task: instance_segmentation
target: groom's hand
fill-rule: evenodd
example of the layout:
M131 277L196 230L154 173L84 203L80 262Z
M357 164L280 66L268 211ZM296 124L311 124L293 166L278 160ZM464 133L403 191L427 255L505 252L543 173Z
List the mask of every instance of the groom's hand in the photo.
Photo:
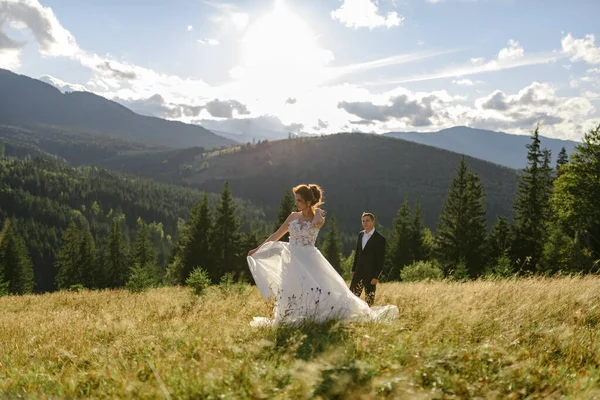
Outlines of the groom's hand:
M378 283L378 279L374 278L373 278L370 283L372 284L370 285L377 285Z

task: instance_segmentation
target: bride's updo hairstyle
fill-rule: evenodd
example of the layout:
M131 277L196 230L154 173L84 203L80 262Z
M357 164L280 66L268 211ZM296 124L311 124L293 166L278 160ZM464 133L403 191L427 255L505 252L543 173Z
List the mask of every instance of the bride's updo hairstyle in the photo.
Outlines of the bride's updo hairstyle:
M324 203L323 198L323 189L319 185L313 184L307 185L299 185L293 188L293 194L299 194L306 203L309 204L314 214L316 208Z

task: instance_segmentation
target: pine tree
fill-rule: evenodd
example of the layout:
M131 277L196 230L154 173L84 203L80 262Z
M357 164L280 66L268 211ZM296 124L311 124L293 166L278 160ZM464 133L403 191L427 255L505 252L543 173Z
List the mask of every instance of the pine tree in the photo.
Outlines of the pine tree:
M241 249L253 249L259 246L260 242L258 232L253 231L251 232L246 232L241 235ZM242 268L240 273L239 280L246 281L253 285L255 284L254 278L247 268Z
M341 276L342 270L341 266L342 262L342 246L341 241L339 235L339 231L336 220L334 215L332 215L328 222L328 230L325 236L325 240L322 246L322 252L324 256L334 268Z
M568 164L569 159L566 151L565 147L562 147L561 150L558 155L556 165L556 175L560 177L561 171L561 167L564 165Z
M525 270L536 271L542 253L546 232L546 228L549 215L549 203L551 176L551 171L548 154L543 152L540 148L539 127L533 132L531 144L527 144L528 152L528 164L518 182L518 194L513 207L515 211L514 226L514 241L512 246L513 257Z
M80 231L81 236L79 258L79 267L81 271L81 280L80 284L87 288L98 288L102 286L104 280L100 268L97 251L94 239L88 226L86 224Z
M286 220L290 214L294 211L295 207L295 200L292 194L292 190L287 187L280 201L280 206L277 215L277 221L273 230L277 230ZM279 240L285 242L289 241L289 233L287 233Z
M447 275L453 270L466 269L471 276L475 276L483 270L483 264L482 254L484 249L486 232L485 217L484 194L478 176L468 172L467 166L463 156L457 170L457 174L452 180L438 227L436 241L436 248L437 256L443 267L444 271Z
M405 198L404 202L398 210L396 218L393 221L393 232L391 236L391 242L386 259L385 267L386 271L386 280L391 281L400 280L400 273L404 266L411 264L413 260L411 249L411 243L413 239L412 228L411 210L408 204L408 200Z
M511 235L511 228L507 218L505 217L498 217L489 234L487 240L487 255L489 258L490 263L495 264L497 260L505 254L510 252L510 247L512 242Z
M140 285L147 287L154 286L159 280L159 272L156 264L157 254L151 239L151 227L138 217L137 225L137 229L132 250L131 264L128 273L128 278L126 284L126 288L136 290L140 289Z
M25 294L33 292L34 286L34 274L33 265L23 238L17 233L13 226L14 222L6 222L4 232L4 236L0 248L0 271L3 271L3 277L0 277L0 282L8 282L7 289L8 293L13 294ZM0 292L4 290L0 289Z
M2 269L3 267L0 263L0 296L4 296L9 294L9 292L8 285L9 287L9 282L5 280L3 271Z
M207 195L204 195L202 203L194 205L187 220L183 229L183 236L180 242L181 266L180 283L183 284L189 275L196 267L207 268L212 264L211 259L210 241L213 228L213 221Z
M487 260L485 252L485 242L487 235L486 210L485 203L485 194L479 178L475 173L468 173L468 201L467 214L468 218L467 255L465 261L465 266L472 277L479 275L483 273Z
M4 296L9 294L8 289L9 282L5 279L4 271L4 267L2 263L0 263L0 296ZM0 246L2 245L3 239L8 228L8 220L6 220L3 228L1 232L0 230Z
M58 288L63 289L68 288L73 285L81 284L82 280L81 271L79 267L80 263L80 233L74 221L71 221L69 225L63 234L62 239L62 243L56 257L55 266L58 270L55 280Z
M600 124L584 135L583 143L577 146L575 152L571 155L569 164L561 166L561 175L555 180L552 202L553 215L560 224L566 235L574 240L574 255L577 265L573 266L579 270L588 271L590 257L592 261L600 260L600 209L598 205L600 197Z
M220 203L217 208L215 223L212 236L211 248L214 259L214 264L206 269L210 276L213 283L219 282L222 276L228 273L240 273L242 270L242 251L239 230L241 224L236 212L237 212L228 183L226 182L222 191Z
M129 262L129 248L128 243L123 234L121 226L124 217L113 217L110 230L107 240L107 246L105 260L106 282L106 286L110 288L116 288L123 287L126 283L130 267Z
M550 164L552 158L551 151L545 148L542 151L542 165L540 169L540 174L542 181L542 192L543 216L544 221L548 221L551 217L551 213L550 200L552 194L553 186L553 182L555 178L553 169Z
M132 253L133 263L138 265L141 268L146 268L153 269L156 265L156 252L150 238L150 230L147 224L140 218L138 218L137 227Z
M429 255L429 252L425 244L425 229L422 217L422 208L420 198L417 198L412 221L410 242L409 246L413 261L420 261L428 259Z

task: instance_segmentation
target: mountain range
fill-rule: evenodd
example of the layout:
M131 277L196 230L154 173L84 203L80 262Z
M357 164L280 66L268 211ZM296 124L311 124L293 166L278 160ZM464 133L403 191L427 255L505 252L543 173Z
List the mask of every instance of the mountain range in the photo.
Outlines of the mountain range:
M40 126L51 126L77 132L115 137L149 144L181 148L197 146L209 149L232 145L235 141L216 135L203 127L152 117L139 115L119 104L89 92L70 92L64 93L50 84L5 70L0 69L0 125L33 127Z
M526 145L532 141L528 135L518 135L479 129L462 126L458 126L436 132L395 132L385 133L386 136L410 141L460 153L515 169L521 169L525 167L527 161L526 157L527 151ZM540 135L541 146L551 150L554 161L563 146L569 155L574 151L575 146L581 143L573 141L550 138Z
M449 185L461 158L460 154L408 141L390 138L380 135L349 133L261 142L208 153L193 149L130 153L111 158L97 164L102 167L211 192L218 192L227 180L234 195L248 200L265 211L267 218L275 219L281 196L294 185L302 183L318 183L325 189L326 209L335 216L343 232L353 232L360 228L360 216L363 211L374 211L382 228L389 229L398 209L406 197L413 207L416 199L421 198L424 219L427 226L434 229L442 209ZM497 216L511 216L516 191L517 171L478 159L466 157L469 168L480 176L487 195L488 223L493 223Z
M353 232L360 228L357 215L369 210L376 213L383 228L391 228L396 212L406 197L413 206L420 197L426 225L435 229L449 185L463 152L470 168L480 176L487 195L488 223L493 223L497 216L511 216L516 190L517 170L525 166L528 137L461 127L430 133L390 133L382 135L351 133L287 138L289 134L276 118L263 118L260 125L269 128L265 133L250 121L226 124L205 121L209 127L237 127L235 132L216 134L203 127L139 115L119 104L88 92L63 92L49 84L0 69L0 138L8 155L36 154L61 158L75 165L93 165L210 192L219 192L227 180L234 195L250 201L264 210L268 218L274 220L281 195L295 184L315 182L325 187L328 212L336 215L343 232ZM577 143L542 137L542 146L549 147L555 156L563 145L569 153Z

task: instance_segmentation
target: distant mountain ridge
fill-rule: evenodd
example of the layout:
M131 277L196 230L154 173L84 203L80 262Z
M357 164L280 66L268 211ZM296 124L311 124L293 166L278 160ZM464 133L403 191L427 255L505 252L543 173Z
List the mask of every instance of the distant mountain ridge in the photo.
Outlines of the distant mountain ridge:
M179 148L192 147L203 147L209 149L236 144L233 140L222 137L198 125L191 125L137 114L120 104L89 92L74 92L64 93L50 84L5 70L0 69L0 125L25 126L48 125L67 128L71 131L78 130L87 133L106 135L156 145Z
M527 150L525 146L531 142L529 135L517 135L481 129L476 129L464 126L458 126L434 132L391 132L383 134L386 136L410 141L448 150L516 169L521 169L525 167ZM542 146L552 151L553 163L564 145L568 155L572 153L578 142L551 138L540 136Z
M417 197L421 199L425 224L434 230L436 225L451 181L461 158L458 154L433 147L378 135L350 133L277 140L232 148L211 154L195 152L191 149L125 154L107 160L96 165L174 184L197 188L203 191L218 192L227 180L234 195L249 200L264 210L268 219L274 219L284 190L296 184L313 182L324 186L326 209L335 215L342 232L354 232L360 229L360 216L363 211L375 212L378 216L378 222L389 229L398 209L406 196L413 205ZM516 195L517 170L466 156L469 168L480 176L487 195L488 223L492 224L498 216L513 216L512 204Z

